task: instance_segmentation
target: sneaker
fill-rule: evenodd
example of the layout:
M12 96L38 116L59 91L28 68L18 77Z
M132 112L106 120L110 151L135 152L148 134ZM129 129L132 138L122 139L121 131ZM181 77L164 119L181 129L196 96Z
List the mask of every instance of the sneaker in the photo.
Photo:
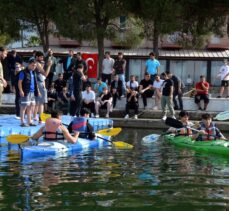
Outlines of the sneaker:
M163 121L165 121L167 117L165 114L162 118Z
M158 108L159 107L155 106L154 105L153 110L158 110Z
M130 118L129 117L128 113L127 116L126 114L124 118L126 119Z
M30 123L29 126L38 126L36 124L32 123Z
M99 118L100 117L97 113L95 116L95 118Z
M174 116L171 117L174 119L176 119L176 117Z
M109 118L109 114L105 114L107 115L104 117Z
M24 123L20 123L22 124L19 126L24 127L29 127L29 125Z
M20 117L19 116L15 116L15 120L16 119L20 120Z
M134 115L134 119L138 119L138 116L136 115Z

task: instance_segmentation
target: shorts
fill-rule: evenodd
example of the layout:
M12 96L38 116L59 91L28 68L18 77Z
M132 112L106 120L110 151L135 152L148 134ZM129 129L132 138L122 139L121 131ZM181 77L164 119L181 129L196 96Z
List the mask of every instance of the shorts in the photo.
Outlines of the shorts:
M227 80L222 80L221 83L221 87L228 87L229 85L229 81Z
M44 104L48 102L47 95L47 90L44 86L43 83L39 84L38 82L38 87L41 95L36 97L35 98L37 104Z
M196 104L200 103L201 100L203 100L205 104L208 104L209 102L209 96L205 94L199 94L195 95L195 102Z
M35 105L36 104L35 99L35 97L34 92L29 92L27 96L21 97L20 98L20 104L23 106Z

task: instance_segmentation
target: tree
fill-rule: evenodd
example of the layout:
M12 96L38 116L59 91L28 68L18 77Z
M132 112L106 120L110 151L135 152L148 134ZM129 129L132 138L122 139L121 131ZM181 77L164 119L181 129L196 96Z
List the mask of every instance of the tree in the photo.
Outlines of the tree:
M113 20L121 15L126 15L128 6L131 4L132 0L114 0L110 1L102 0L75 0L74 3L70 0L63 0L61 1L57 1L58 8L58 12L54 19L55 24L56 24L60 34L61 35L78 40L91 40L96 39L97 43L99 58L99 70L101 73L102 62L104 54L104 39L113 37L114 31L120 28L118 24Z

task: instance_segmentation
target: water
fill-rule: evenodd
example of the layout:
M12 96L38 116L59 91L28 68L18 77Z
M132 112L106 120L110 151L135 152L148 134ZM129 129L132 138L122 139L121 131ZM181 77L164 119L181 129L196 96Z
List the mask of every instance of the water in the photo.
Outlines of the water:
M20 157L17 151L8 149L8 147L3 147L0 151L0 210L186 210L226 210L229 205L229 162L228 158L213 155L201 154L190 150L178 148L163 141L162 139L147 146L141 145L141 138L151 133L161 133L157 131L141 130L129 130L125 129L116 139L126 141L135 145L134 150L118 150L113 148L109 148L98 150L94 150L86 154L79 154L68 157L49 159L45 161L41 159L36 161L28 162L21 162Z

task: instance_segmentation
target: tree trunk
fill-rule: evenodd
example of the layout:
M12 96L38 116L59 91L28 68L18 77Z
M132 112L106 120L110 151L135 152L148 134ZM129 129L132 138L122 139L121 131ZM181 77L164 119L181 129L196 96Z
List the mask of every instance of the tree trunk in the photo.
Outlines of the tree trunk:
M100 78L102 71L102 64L104 56L104 37L100 35L102 34L98 33L97 36L98 53L99 61L99 68L98 75Z
M157 23L154 24L153 39L153 50L156 56L157 59L159 55L158 43L159 39L159 32L158 28Z
M48 24L49 24L48 20L44 20L44 40L45 42L43 48L45 54L48 50L49 48L49 39Z

